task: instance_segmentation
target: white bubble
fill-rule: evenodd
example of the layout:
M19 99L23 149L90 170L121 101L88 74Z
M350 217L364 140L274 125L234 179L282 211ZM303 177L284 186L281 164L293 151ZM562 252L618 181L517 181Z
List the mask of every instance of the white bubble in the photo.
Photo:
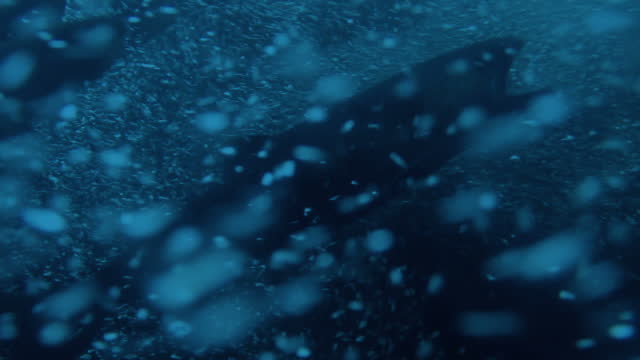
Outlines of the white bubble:
M108 332L103 335L103 339L106 341L113 341L117 339L118 337L118 333L112 332Z
M558 295L558 298L562 300L571 301L577 300L575 294L569 291L565 290L561 290Z
M281 163L275 167L273 171L273 175L275 180L283 178L292 177L295 173L296 167L295 162L291 160L288 160Z
M283 352L288 354L292 354L296 352L299 348L304 346L305 339L301 336L288 336L284 334L280 334L275 339L275 344L277 348Z
M184 321L178 320L172 320L167 325L167 329L170 334L178 338L182 338L188 335L193 331L192 326L188 323Z
M289 45L290 45L291 41L290 37L286 34L282 33L278 33L274 38L274 44L279 47L285 47Z
M478 204L481 210L491 210L495 209L498 203L498 199L495 193L489 192L482 192L478 197Z
M226 249L230 247L231 247L231 243L228 238L227 238L223 236L214 236L213 241L216 247L222 249Z
M270 56L272 56L276 54L278 49L277 47L270 45L264 48L265 53Z
M579 349L586 349L594 347L596 345L596 341L594 339L588 338L583 338L576 341L576 347Z
M128 98L124 95L120 93L112 93L106 95L104 99L105 108L110 111L119 111L123 109L128 101Z
M218 112L207 112L201 114L197 116L195 120L195 124L198 128L200 130L208 134L213 134L221 131L228 127L229 121L228 117L224 113Z
M362 311L364 308L363 302L355 300L350 302L349 301L348 307L350 310L355 311Z
M70 337L71 329L66 323L62 322L54 322L46 325L42 328L39 334L39 339L42 344L48 346L54 346L59 345L63 343Z
M152 236L162 230L168 223L173 218L171 209L169 208L157 206L159 207L152 207L135 211L123 213L120 217L121 230L122 230L124 234L133 238L143 238Z
M408 165L402 156L397 153L393 152L389 154L389 158L399 167L406 169L408 168Z
M427 290L428 294L433 295L439 293L442 289L444 285L444 278L442 274L437 273L432 275L429 279L427 286Z
M285 284L278 286L275 292L275 299L281 310L286 313L292 315L300 315L305 313L311 309L320 299L321 294L320 289L317 283L308 279L296 279Z
M35 68L36 64L36 58L26 51L18 51L0 59L0 90L13 90L18 88L24 84L28 80Z
M226 146L219 149L220 153L227 156L233 156L237 154L237 149L231 146Z
M468 130L476 127L486 120L486 115L482 109L474 107L468 107L470 108L465 108L459 116L457 120L457 125L462 129Z
M353 129L355 125L355 121L353 120L347 120L343 125L341 128L341 133L347 133L351 131Z
M117 149L106 150L100 153L100 158L103 163L109 167L116 168L121 168L129 166L132 163L130 158L132 149L128 146L124 146Z
M329 253L322 253L317 256L315 264L316 268L321 269L327 268L335 263L335 259L334 256Z
M59 214L53 210L41 208L28 208L23 211L22 217L26 224L38 230L45 232L60 232L66 229L67 223L65 219Z
M303 259L299 251L288 249L280 249L273 252L271 256L270 263L270 267L273 269L282 269L289 266L299 264Z
M48 42L48 46L54 49L63 49L67 47L68 45L68 43L66 41L62 40L57 40L55 39Z
M170 6L164 5L159 8L159 11L164 14L169 15L174 15L178 13L178 9L172 6Z
M149 317L149 310L145 308L140 308L136 313L136 318L139 320L147 320Z
M78 285L51 295L35 306L33 310L36 313L42 314L51 319L64 320L68 320L88 308L93 302L95 293L93 288L88 285Z
M635 335L635 327L630 324L615 324L610 327L608 331L609 336L617 340L625 340L630 338Z
M326 108L318 106L309 109L305 112L304 116L307 121L312 123L323 122L327 120L328 112Z
M330 75L322 78L318 80L312 95L312 100L330 104L342 101L352 96L355 91L355 85L350 77L345 75Z
M391 270L389 274L389 278L391 282L394 286L399 286L403 284L404 280L404 272L406 269L405 265L400 267L397 267Z
M311 356L311 354L312 354L310 349L304 346L300 347L299 347L296 352L296 356L300 357L301 358L307 358Z
M193 227L184 227L176 230L168 237L166 248L167 257L171 260L175 261L176 260L191 254L197 249L199 248L202 243L203 239L202 235L199 230Z
M535 124L544 125L555 125L564 122L568 117L570 113L570 106L569 101L564 93L557 92L544 95L538 97L532 101L527 110L527 116L529 121Z
M77 116L78 112L78 108L76 105L72 104L68 104L64 106L63 106L59 113L60 118L64 120L74 120Z
M383 48L389 49L397 46L398 42L397 38L391 37L386 37L388 38L384 38L382 44Z
M490 260L488 265L490 273L499 278L521 278L527 280L540 280L555 276L575 267L578 262L584 257L588 249L587 242L584 234L572 232L565 232L545 239L531 246L518 249L508 250Z
M394 243L394 237L392 232L386 229L377 229L369 233L365 241L365 245L369 251L376 253L388 251L393 245Z
M293 150L293 155L295 159L306 162L321 162L326 159L326 155L325 151L319 148L311 146L303 145L298 145Z
M439 184L440 180L440 178L436 175L430 175L424 180L424 184L429 187L433 187Z
M168 271L153 278L149 285L149 291L154 295L154 304L165 309L180 309L190 305L209 292L225 284L241 275L244 271L246 257L242 252L227 250L216 250L203 255L188 263L184 263L174 266Z
M263 175L261 179L261 185L266 186L270 186L273 184L274 180L274 178L273 173L269 172L268 172L264 174Z

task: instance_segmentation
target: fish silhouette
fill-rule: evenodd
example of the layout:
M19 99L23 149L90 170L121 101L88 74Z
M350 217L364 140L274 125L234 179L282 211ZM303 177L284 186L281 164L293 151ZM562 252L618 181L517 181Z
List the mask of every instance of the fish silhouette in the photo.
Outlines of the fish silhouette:
M20 294L2 296L3 311L15 326L15 336L6 342L14 358L31 359L44 357L72 359L84 353L96 338L106 317L111 315L118 303L145 304L151 291L157 296L147 305L155 311L166 314L182 314L205 305L217 288L243 276L241 269L249 257L268 258L275 250L291 247L289 241L292 235L319 231L323 237L340 239L341 229L373 209L384 206L415 183L432 174L453 158L468 149L473 140L492 127L528 110L533 101L551 93L546 89L523 94L507 94L508 73L514 58L524 44L518 38L498 38L470 45L415 65L339 103L314 107L306 120L277 135L242 137L230 140L221 150L225 155L220 183L212 184L208 191L195 197L176 218L153 233L135 236L138 243L133 250L99 271L94 281L51 290L50 295L36 297ZM183 299L163 287L176 265L207 279L191 288L186 285L190 295ZM75 292L86 295L86 300L76 313L60 315L47 310L47 306L62 295ZM217 238L229 240L238 250L220 248L208 242L175 249L177 234L191 231L204 239ZM235 264L225 274L199 273L200 264ZM64 339L56 344L43 344L40 337L45 330L64 332ZM274 271L265 280L277 288L290 274ZM462 115L470 109L483 114L471 123L461 121ZM107 294L113 286L124 290L116 298ZM99 75L80 68L77 78ZM34 93L24 89L24 98ZM198 337L193 343L208 342ZM271 316L266 314L263 321L271 321ZM90 322L86 317L87 312L93 314ZM163 349L155 353L163 357Z

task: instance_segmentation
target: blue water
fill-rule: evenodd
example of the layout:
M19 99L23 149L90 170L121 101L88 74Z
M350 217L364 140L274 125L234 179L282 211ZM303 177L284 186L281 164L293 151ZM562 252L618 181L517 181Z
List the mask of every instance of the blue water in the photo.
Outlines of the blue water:
M634 1L524 1L326 0L70 1L66 4L32 0L22 10L0 3L0 133L0 359L117 359L640 359L638 337L637 184L640 99L640 5Z

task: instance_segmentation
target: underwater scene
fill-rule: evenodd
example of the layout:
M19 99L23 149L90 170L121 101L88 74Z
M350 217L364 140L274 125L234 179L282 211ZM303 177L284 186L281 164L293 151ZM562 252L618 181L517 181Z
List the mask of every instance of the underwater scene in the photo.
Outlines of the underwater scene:
M0 0L0 360L206 360L320 360L417 359L548 360L563 359L640 360L640 155L640 75L640 0Z

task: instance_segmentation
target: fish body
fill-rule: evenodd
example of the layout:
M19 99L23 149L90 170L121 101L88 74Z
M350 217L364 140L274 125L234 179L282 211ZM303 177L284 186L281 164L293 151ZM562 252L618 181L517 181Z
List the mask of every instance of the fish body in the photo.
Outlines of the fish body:
M207 192L194 198L175 219L155 234L136 239L135 249L109 265L96 275L93 297L83 311L65 320L75 330L67 340L56 346L44 345L40 338L42 327L52 322L51 315L30 312L38 302L29 296L13 295L4 302L14 304L15 309L4 308L2 312L15 313L18 326L16 338L11 343L17 358L37 358L59 353L68 358L80 355L88 349L116 305L111 303L145 304L151 292L161 293L150 307L169 316L188 313L211 299L213 290L201 289L186 305L169 293L164 300L161 284L171 278L172 270L177 266L185 271L197 271L200 263L217 263L226 257L242 264L246 253L264 260L277 249L289 246L290 236L311 228L322 229L328 237L341 241L340 230L376 207L384 206L404 191L412 180L428 176L469 147L469 135L477 136L497 118L525 111L533 100L545 94L546 90L512 96L506 92L509 67L524 43L517 38L500 38L474 44L417 64L342 102L317 110L321 112L277 135L245 137L231 140L223 149L225 155L221 184L213 184ZM238 250L219 250L209 240L199 243L177 255L173 253L176 235L191 231L202 239L225 238ZM459 123L460 115L471 107L485 114L481 123L470 127ZM108 289L124 289L117 298L109 300ZM278 276L267 276L263 279L278 289ZM94 314L90 323L81 321L86 311ZM60 288L51 290L53 294L68 291Z

